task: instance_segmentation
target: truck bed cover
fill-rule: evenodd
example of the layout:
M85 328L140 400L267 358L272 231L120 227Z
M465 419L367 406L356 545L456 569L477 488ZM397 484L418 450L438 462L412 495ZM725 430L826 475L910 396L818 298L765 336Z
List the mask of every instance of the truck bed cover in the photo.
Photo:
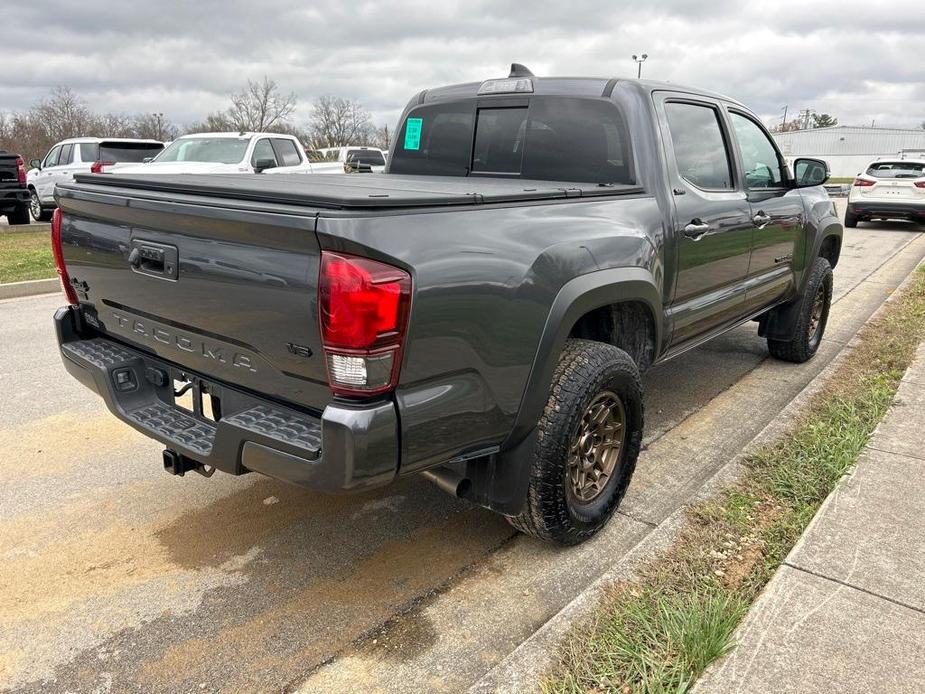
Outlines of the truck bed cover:
M642 192L642 187L630 185L540 181L513 178L410 176L387 174L321 174L263 175L259 174L159 175L77 174L76 183L152 192L203 196L335 209L358 209L449 206L635 194Z

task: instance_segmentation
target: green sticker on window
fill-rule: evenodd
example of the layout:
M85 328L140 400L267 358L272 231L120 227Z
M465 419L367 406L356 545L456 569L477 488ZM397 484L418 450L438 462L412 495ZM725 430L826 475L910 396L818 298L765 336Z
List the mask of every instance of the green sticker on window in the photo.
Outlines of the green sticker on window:
M409 150L419 150L420 146L422 127L422 118L408 118L406 121L406 127L404 143L404 149Z

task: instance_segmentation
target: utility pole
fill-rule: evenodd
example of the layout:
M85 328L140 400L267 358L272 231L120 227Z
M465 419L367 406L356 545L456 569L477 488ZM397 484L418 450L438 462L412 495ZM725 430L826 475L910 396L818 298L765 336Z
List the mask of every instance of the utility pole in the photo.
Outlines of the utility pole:
M783 108L783 115L781 121L781 131L784 131L783 130L786 125L789 105L785 105Z
M632 55L632 59L637 63L637 79L641 78L641 72L642 64L649 56L645 53L640 55L642 56Z
M159 140L163 140L163 124L164 112L156 112L151 114L155 120L155 127L156 131L155 135L155 139Z

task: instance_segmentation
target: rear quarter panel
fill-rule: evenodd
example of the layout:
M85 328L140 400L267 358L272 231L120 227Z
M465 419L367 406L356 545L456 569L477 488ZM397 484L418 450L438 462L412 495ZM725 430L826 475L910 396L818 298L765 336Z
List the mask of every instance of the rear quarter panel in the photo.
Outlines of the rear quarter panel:
M642 195L629 198L507 206L490 206L371 217L322 214L317 227L320 247L373 257L405 267L413 276L413 303L397 396L402 432L402 473L412 472L474 450L502 443L512 430L552 304L565 283L581 275L616 267L639 267L661 279L662 216L654 198Z

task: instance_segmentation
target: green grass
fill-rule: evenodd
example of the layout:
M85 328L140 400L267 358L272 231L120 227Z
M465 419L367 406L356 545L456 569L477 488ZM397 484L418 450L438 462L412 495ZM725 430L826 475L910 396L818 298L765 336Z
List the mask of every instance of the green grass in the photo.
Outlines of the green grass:
M40 231L0 231L0 283L50 278L55 276L54 262L51 248L49 230Z
M826 184L846 184L854 182L854 177L830 177L826 182Z
M783 440L748 457L742 479L705 502L689 508L687 521L674 545L640 569L638 580L613 586L591 622L576 629L563 647L559 667L542 682L544 692L560 694L583 692L655 693L688 691L709 663L732 647L732 634L751 604L794 545L826 497L857 460L877 424L889 408L899 382L925 332L925 273L921 267L912 283L879 316L862 330L859 343L848 353L825 384L819 400Z

